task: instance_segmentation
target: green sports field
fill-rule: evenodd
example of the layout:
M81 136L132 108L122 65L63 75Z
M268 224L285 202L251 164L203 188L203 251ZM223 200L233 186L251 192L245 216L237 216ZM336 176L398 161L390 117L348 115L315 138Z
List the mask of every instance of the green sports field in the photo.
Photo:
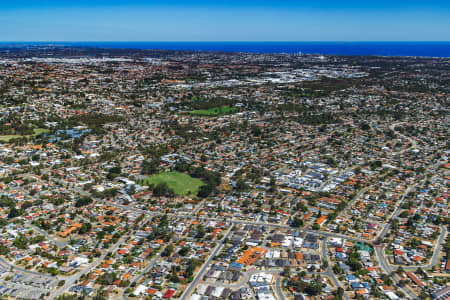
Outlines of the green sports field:
M48 132L48 130L47 129L37 128L38 129L34 129L34 134L32 135L27 135L23 136L19 135L5 135L1 136L0 134L0 141L7 142L8 142L12 139L24 137L27 137L36 136L42 133Z
M224 107L218 107L207 109L193 110L188 112L188 114L196 116L217 116L229 114L234 113L236 110L236 108L227 106L222 106Z
M184 173L177 172L164 172L147 177L142 183L148 185L152 184L156 186L160 183L167 183L169 188L173 189L176 195L190 195L188 194L196 195L198 191L200 186L204 184L201 180L194 178Z

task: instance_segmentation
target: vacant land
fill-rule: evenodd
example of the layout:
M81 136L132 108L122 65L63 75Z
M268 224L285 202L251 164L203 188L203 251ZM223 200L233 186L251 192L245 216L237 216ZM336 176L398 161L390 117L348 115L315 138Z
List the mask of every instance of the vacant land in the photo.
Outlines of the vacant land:
M0 134L0 143L1 141L5 142L9 142L10 140L18 138L35 136L39 135L39 134L48 132L50 130L39 128L35 129L34 130L34 134L32 135L24 135L26 136L18 135L5 135L1 136Z
M175 194L182 195L197 194L199 187L205 184L201 180L194 178L184 173L176 172L164 172L154 175L150 176L146 179L145 179L143 183L149 185L151 184L156 185L160 183L166 183L170 188L174 190Z
M189 114L197 116L216 116L228 114L233 113L236 111L236 108L227 106L221 106L223 107L219 107L207 109L202 109L189 111L188 114Z

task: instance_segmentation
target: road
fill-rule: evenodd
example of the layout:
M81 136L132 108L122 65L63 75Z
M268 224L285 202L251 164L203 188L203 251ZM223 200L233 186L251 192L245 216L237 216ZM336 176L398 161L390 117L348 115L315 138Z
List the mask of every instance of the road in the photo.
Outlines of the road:
M186 300L190 295L204 274L211 261L223 247L223 240L230 235L231 225L229 230L225 236L216 247L215 249L194 279L181 296L181 300ZM337 237L362 243L372 244L373 241L331 232L312 230L302 230L302 231L323 236L327 239L329 237ZM292 229L292 227L288 225L262 222L254 222L242 220L232 220L229 221L234 225L240 225L263 226L275 228ZM150 212L145 210L133 208L115 203L96 198L92 198L96 201L119 208L144 214L151 216L158 215L159 213ZM185 215L168 214L168 216L187 219L213 220L222 222L225 219L202 217L196 217L195 214ZM340 286L340 285L330 267L326 274L333 280L336 286ZM75 191L82 195L93 197L85 191L78 188L74 188ZM199 211L203 203L200 203L194 211ZM344 293L345 300L349 300L348 296ZM365 192L361 190L358 196L362 195ZM122 299L127 300L126 296L124 294Z
M259 221L255 222L242 220L230 219L231 225L226 234L218 243L198 272L194 279L184 292L180 299L184 300L188 298L199 282L215 257L220 252L224 245L223 240L228 237L231 232L232 225L241 225L262 226L274 228L292 229L292 227L287 225L263 222ZM107 253L116 251L126 237L124 235L119 241L97 258L87 267L73 276L63 277L66 281L63 287L51 293L48 299L53 299L63 294L68 290L84 275L90 272L100 264L105 258ZM324 237L322 248L322 254L324 261L328 262L327 248L326 245L328 237L337 237L358 242L374 245L374 241L325 231L307 230L301 230L307 233L317 234ZM160 212L151 212L118 204L93 197L87 192L77 187L69 187L68 183L62 180L54 180L60 183L68 189L71 189L81 195L89 196L98 203L103 203L126 210L144 214L150 216L160 215ZM225 218L218 218L198 217L196 216L203 206L206 200L202 200L189 215L180 215L173 213L169 213L168 216L176 218L208 220L221 221L225 221ZM429 268L437 263L444 239L447 233L447 229L441 226L441 234L435 247L433 255L428 265L421 268ZM383 246L374 246L378 261L381 267L387 274L391 274L393 266L388 263L386 259ZM393 155L398 155L413 148L417 148L417 142L412 138L404 135L395 130L395 127L402 123L395 123L388 126L393 132L401 138L408 140L411 145L410 147L391 153ZM398 216L406 196L412 189L416 188L417 184L413 186L408 186L402 197L398 202L389 220ZM156 263L160 257L162 251L160 251L140 274L134 278L132 282L138 282ZM31 274L50 277L51 275L43 274L27 270L16 266L0 257L0 264L13 268L19 271ZM29 224L33 229L43 235L61 249L68 244L60 242L51 237L48 233L33 225ZM353 200L348 203L344 212L353 205L353 203L363 196L365 192L374 186L370 186L360 190ZM329 265L324 275L328 275L337 287L342 286ZM275 289L279 299L284 300L281 284L281 278L277 276ZM378 239L383 239L389 231L391 222L387 222L379 234ZM414 292L408 288L400 289L412 299L417 298ZM246 283L251 272L247 272L244 276L244 281L230 286L236 287ZM403 266L405 270L416 270L419 266ZM345 300L349 299L346 293L344 293ZM18 188L24 193L28 193L21 188ZM394 281L399 281L394 275ZM36 200L34 196L29 195L31 198ZM127 299L124 294L123 299Z
M197 215L200 210L202 207L206 200L202 200L197 206L192 213L192 215Z
M402 122L397 122L399 123L394 123L390 125L389 124L389 129L395 132L395 134L396 134L401 137L408 140L412 145L411 147L401 150L402 151L393 152L394 155L402 153L412 148L417 148L417 142L413 139L407 136L406 136L399 132L395 130L395 127L398 125L402 124Z
M62 287L51 293L47 299L51 300L56 298L62 295L66 292L84 275L89 273L101 263L105 258L108 252L115 252L124 241L127 235L123 235L113 246L106 250L104 252L101 256L97 258L84 269L71 276L65 279L65 283Z
M392 218L397 218L406 199L406 195L414 189L417 185L418 184L411 186L410 186L406 189L402 196L402 198L398 201L393 213L391 215L389 219L390 220L394 219ZM391 225L389 221L385 224L385 225L383 229L379 233L377 237L380 240L384 239L389 230Z
M52 237L45 231L35 226L28 221L25 223L34 229L33 230L37 231L39 233L44 236L49 240L55 244L58 248L62 248L66 246L67 245L67 241L66 243L57 241L57 240ZM28 192L23 189L23 187L19 186L15 188L25 195L29 196L31 198L35 201L39 200L38 198L32 195Z
M397 276L392 274L393 271L391 267L387 261L384 254L384 246L379 245L375 247L375 251L378 263L379 263L384 272L390 276L397 285L398 287L399 281L399 280ZM418 299L418 295L408 287L403 288L399 287L402 292L410 298L408 299Z
M419 267L424 270L426 269L430 269L431 268L438 263L439 255L442 249L445 238L447 234L447 229L445 226L441 226L441 233L439 237L438 241L435 245L432 258L431 259L429 263L425 265L413 266L405 266L401 265L402 268L406 271L416 271ZM390 265L386 260L386 262L391 268L394 267L400 267L400 265ZM383 248L383 252L380 251L380 255L382 252L384 258L384 246Z
M45 231L35 226L30 223L28 223L29 226L39 233L44 236L49 240L55 244L58 248L62 248L66 246L69 243L65 242L60 242L55 239L52 237Z
M375 250L376 256L381 268L389 275L391 275L393 270L391 266L387 261L385 256L384 245L376 245ZM434 252L429 264L424 266L420 266L422 268L430 268L436 264L442 247L443 242L447 233L446 227L442 226L441 229L441 234L439 238L438 242L435 247ZM419 184L415 184L414 186L409 186L403 195L402 199L399 202L389 220L391 220L398 217L402 206L406 196L410 191ZM393 154L398 154L403 152L411 148L417 148L417 142L413 139L402 134L395 130L395 126L402 123L396 123L389 126L389 128L395 132L398 135L406 139L411 143L411 147L395 153ZM416 293L408 287L403 288L399 288L411 299L417 299L418 297ZM388 222L380 233L378 237L379 240L382 240L385 236L390 228L390 222ZM401 266L406 271L413 271L418 270L419 266ZM392 278L397 285L399 281L396 274ZM437 164L434 165L429 167L435 167ZM425 182L427 178L425 178L423 182Z
M83 190L78 188L73 188L74 191L84 196L89 196L97 202L102 203L125 210L131 211L147 215L151 217L156 216L162 214L159 212L152 212L119 204L101 199L93 197L90 194ZM372 244L373 240L369 240L345 235L331 232L316 230L309 230L301 229L301 231L308 233L316 234L328 237L337 237L363 243ZM232 220L227 220L235 225L241 225L262 226L274 228L293 229L290 225L270 223L258 221L250 221L230 219ZM181 215L169 213L166 216L184 219L191 219L222 222L227 221L226 219L222 218L198 217L193 214L187 215Z
M187 299L203 276L210 263L223 247L223 239L222 239L202 267L193 281L184 292L181 299ZM153 216L160 214L160 212L151 212L144 210L130 207L92 197L88 192L76 187L72 189L82 195L89 196L99 203L103 203L126 210ZM301 230L307 233L316 234L325 237L324 244L325 245L328 237L337 237L358 242L374 245L376 240L368 240L364 239L331 232L311 230ZM263 226L273 228L293 229L289 225L269 223L258 221L254 222L250 221L232 219L228 219L233 225L242 225ZM224 222L228 220L223 218L197 217L196 215L201 209L204 203L203 201L197 205L192 214L186 215L180 215L172 213L166 214L170 217L188 219L210 220ZM392 274L392 267L387 263L383 248L375 247L378 260L381 267L387 274ZM447 229L443 228L432 258L429 265L432 266L437 262L442 244ZM406 196L416 185L408 187L388 220L398 216ZM394 155L399 154L409 149L417 147L416 141L397 132L394 129L397 124L393 124L389 127L400 136L409 140L412 146L393 153ZM337 287L341 286L339 282L329 266L325 275L329 276ZM379 234L379 239L383 239L391 227L388 221ZM372 185L360 191L356 196L349 204L350 206L365 193ZM416 298L414 292L408 289L400 289L412 299ZM328 262L326 247L327 246L323 246L323 258ZM282 295L278 289L282 290L278 279L276 288L279 295ZM414 271L417 267L405 267ZM344 293L345 300L349 299L346 293ZM139 280L139 276L134 280ZM226 238L230 232L228 231Z
M447 234L447 230L446 226L441 226L441 233L438 242L435 246L434 252L431 260L429 264L423 268L430 268L437 264L439 257L439 255L443 246L445 238Z
M354 203L362 197L369 189L373 188L372 184L371 186L366 187L360 190L356 196L348 203L347 203L346 207L342 210L342 214L345 216L348 216L348 211L353 207Z
M322 256L324 260L328 265L326 273L332 280L334 284L337 288L342 287L340 283L336 277L332 269L331 268L331 264L329 263L327 249L327 245L326 247L327 242L327 238L326 236L323 240L322 245ZM344 288L344 297L346 300L350 300L347 294Z
M54 278L55 276L49 274L43 273L27 270L23 268L17 266L13 264L1 257L0 258L0 265L8 269L11 268L21 272L30 274L34 275L38 275L44 277L52 277ZM60 277L59 279L61 279Z
M416 185L408 187L403 195L401 200L398 203L391 216L382 230L378 235L378 240L383 240L390 228L390 223L389 221L393 218L398 216L406 196L417 184ZM390 275L392 274L392 270L389 264L386 259L384 251L384 245L377 245L374 247L378 263L380 264L380 266L386 274ZM416 148L418 144L414 140L402 134L395 130L395 127L402 123L394 123L389 126L389 130L390 129L403 138L407 139L411 143L411 147L393 153L393 155L400 154L412 148ZM410 299L418 299L416 293L408 288L400 288L406 296L407 295ZM394 281L397 285L399 281L396 276L391 276Z
M180 298L182 300L187 300L190 295L194 289L197 285L199 281L203 276L209 265L214 258L220 251L224 245L224 240L228 238L231 232L232 226L230 226L230 227L225 235L216 247L203 265L200 270L197 274L194 279L185 290Z
M280 276L277 276L276 283L276 290L278 297L279 300L285 300L284 294L283 293L281 285L281 281Z
M165 249L164 247L163 249L157 253L157 254L150 262L144 270L130 282L130 284L136 282L136 283L153 267L161 256L161 254ZM122 297L124 300L128 300L129 299L125 294L125 292L122 293Z

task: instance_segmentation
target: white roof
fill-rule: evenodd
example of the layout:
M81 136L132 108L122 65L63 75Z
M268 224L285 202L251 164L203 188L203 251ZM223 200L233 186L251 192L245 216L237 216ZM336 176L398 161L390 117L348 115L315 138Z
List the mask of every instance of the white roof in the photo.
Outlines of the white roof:
M200 300L201 298L201 296L197 294L192 294L189 299L190 300Z
M140 295L144 293L145 293L145 292L147 289L147 287L143 285L138 285L140 286L137 286L134 292L135 295Z

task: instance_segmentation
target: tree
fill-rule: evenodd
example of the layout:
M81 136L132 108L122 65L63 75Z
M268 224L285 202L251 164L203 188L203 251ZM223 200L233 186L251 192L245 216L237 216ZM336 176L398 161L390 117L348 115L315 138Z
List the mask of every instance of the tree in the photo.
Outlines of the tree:
M116 281L118 277L116 273L115 272L111 272L109 273L105 273L99 276L97 280L98 283L102 285L110 285L115 281Z
M0 207L13 207L15 204L13 200L8 197L4 195L3 194L0 198Z
M49 269L48 267L48 272L53 276L55 276L59 274L59 270L55 267L50 267Z
M93 226L89 223L83 223L79 230L79 233L82 234L86 233L91 231L92 227Z
M129 193L130 195L134 195L136 192L136 188L134 184L132 185L131 185L129 189Z
M276 191L277 190L276 181L274 177L271 177L270 180L270 185L269 192L273 192L272 193Z
M344 295L344 289L342 287L338 287L337 291L336 292L336 299L338 300L342 300Z
M166 182L161 182L163 183L159 183L153 190L153 195L156 197L168 196L170 197L174 195L174 191L170 188Z
M342 268L337 264L336 263L333 267L333 272L337 274L342 274L343 272Z
M0 245L0 255L3 255L4 256L9 254L10 252L9 248L3 245Z
M21 215L21 211L20 211L14 207L12 207L9 212L8 214L8 218L10 219L15 218Z
M81 198L76 201L75 206L76 207L80 207L85 206L92 203L93 201L90 197L86 196L85 196Z
M105 295L105 290L104 292L103 287L100 287L97 292L97 293L93 298L93 300L106 300Z
M212 194L215 188L214 185L210 184L205 184L207 185L202 185L199 189L198 193L197 194L198 197L205 198Z
M181 256L185 256L189 253L190 249L189 247L184 247L178 252Z
M419 246L420 245L420 241L418 239L414 238L410 241L410 243L412 248L415 248Z
M150 175L155 174L159 172L160 160L159 158L155 158L150 161L143 161L141 168L141 173L144 174Z
M56 300L78 300L78 296L74 295L69 295L66 294L62 295L56 298Z
M204 237L206 232L205 231L204 226L202 224L198 224L196 229L197 233L196 237L198 238L202 238Z
M171 255L174 249L174 246L171 244L169 244L169 245L165 247L165 248L161 254L163 257L167 257Z
M314 296L318 295L320 294L322 290L322 286L320 283L316 282L311 282L313 283L310 283L306 286L304 291L308 294Z
M407 285L408 283L408 281L404 279L403 279L399 281L399 286L403 287Z
M119 167L111 167L113 168L109 169L107 176L108 179L112 180L119 176L121 173L121 168Z
M245 181L241 178L236 182L236 186L235 186L237 191L246 191L250 188L249 187Z
M294 219L292 223L292 226L295 227L299 227L303 226L303 222L302 219L298 218L299 217L294 217Z
M398 231L399 227L399 224L397 219L392 219L391 222L393 231L396 231L394 232Z
M189 164L188 164L184 162L178 162L175 166L175 170L181 172L186 172L190 170L190 168Z
M21 210L23 210L23 211L27 209L28 208L32 207L33 205L34 204L30 202L26 202L21 205Z
M349 253L348 262L349 267L350 265L351 270L355 272L359 271L362 267L362 265L360 262L360 256L358 252L357 252L355 248L353 248L351 252Z
M383 282L387 285L392 285L393 283L393 282L390 276L386 274L382 274L381 279L382 277Z

